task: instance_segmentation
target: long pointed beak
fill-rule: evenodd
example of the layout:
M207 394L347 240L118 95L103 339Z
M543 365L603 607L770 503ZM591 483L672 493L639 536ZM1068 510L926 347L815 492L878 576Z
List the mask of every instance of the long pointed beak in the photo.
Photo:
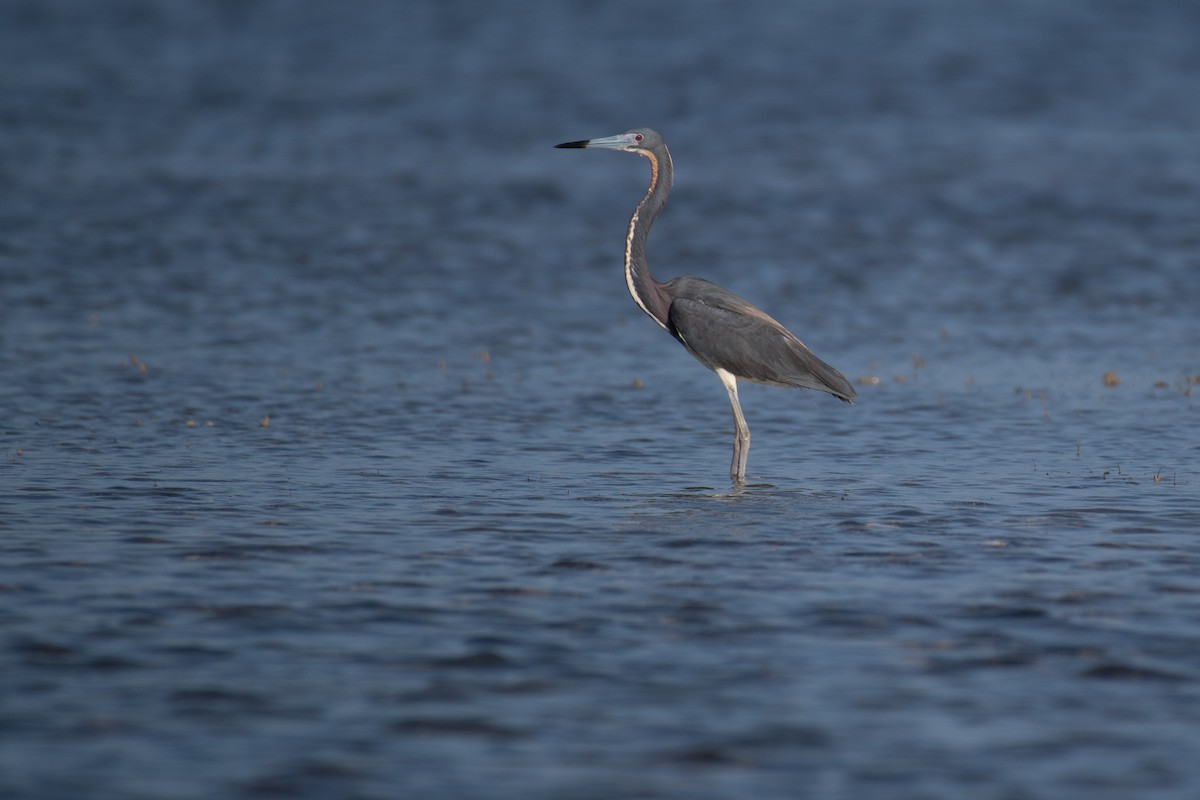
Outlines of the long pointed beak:
M625 149L634 143L633 135L627 134L618 135L556 144L555 148L592 148L615 149Z

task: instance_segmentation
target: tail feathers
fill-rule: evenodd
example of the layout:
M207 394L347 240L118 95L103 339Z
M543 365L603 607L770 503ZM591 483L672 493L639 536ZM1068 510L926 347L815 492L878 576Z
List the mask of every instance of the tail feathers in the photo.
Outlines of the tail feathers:
M787 383L795 386L829 393L838 399L851 404L857 396L857 392L849 382L840 372L809 354L811 361L805 364L805 371Z

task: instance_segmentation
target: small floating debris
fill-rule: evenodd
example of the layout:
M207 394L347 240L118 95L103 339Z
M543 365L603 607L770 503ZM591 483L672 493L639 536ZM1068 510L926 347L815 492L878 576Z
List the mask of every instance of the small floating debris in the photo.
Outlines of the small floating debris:
M1019 386L1014 389L1015 394L1021 395L1022 399L1028 402L1036 400L1046 404L1049 400L1048 391L1040 389L1029 389Z
M270 423L270 419L269 415L265 415L259 423L259 427L265 428L269 427Z
M1120 385L1120 377L1113 371L1108 371L1103 374L1103 385L1106 387L1115 387Z

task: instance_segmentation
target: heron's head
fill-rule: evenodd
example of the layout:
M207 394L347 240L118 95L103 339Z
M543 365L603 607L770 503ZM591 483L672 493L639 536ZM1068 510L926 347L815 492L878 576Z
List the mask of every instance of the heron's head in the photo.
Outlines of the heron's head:
M619 150L638 153L648 153L664 146L664 141L660 134L650 128L635 128L625 133L613 136L563 143L555 146L559 148L595 148Z

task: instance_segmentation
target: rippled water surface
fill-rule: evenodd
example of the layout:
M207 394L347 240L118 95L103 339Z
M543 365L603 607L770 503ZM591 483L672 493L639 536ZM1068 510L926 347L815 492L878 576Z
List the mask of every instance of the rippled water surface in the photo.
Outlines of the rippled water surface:
M1200 17L1194 4L924 2L561 3L79 2L0 6L0 543L0 794L7 798L1192 798L1200 796L1200 147ZM639 124L659 128L673 146L677 187L649 245L657 275L701 274L762 305L858 385L853 407L814 394L747 385L741 396L754 437L748 486L728 485L731 420L721 384L630 303L620 270L625 220L649 178L645 162L623 154L550 149L555 142L616 133Z

